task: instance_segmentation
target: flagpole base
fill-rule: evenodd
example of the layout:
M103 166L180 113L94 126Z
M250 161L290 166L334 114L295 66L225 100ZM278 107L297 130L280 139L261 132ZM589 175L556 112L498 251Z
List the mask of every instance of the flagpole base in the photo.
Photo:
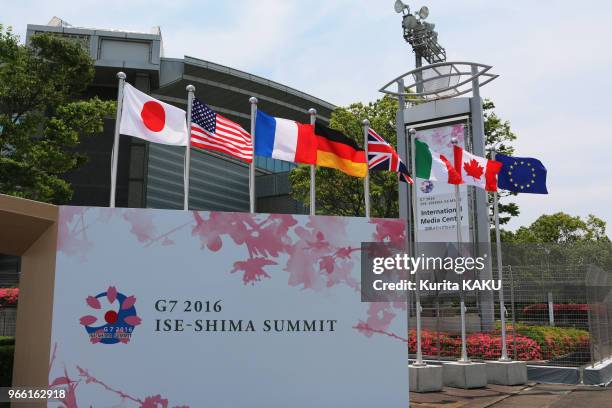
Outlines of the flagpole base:
M445 386L467 389L482 388L487 385L487 371L485 363L478 363L472 362L468 361L460 361L443 364L443 382Z
M527 383L527 367L526 362L520 361L500 361L496 361L486 362L486 370L488 382L492 384L505 385L519 385Z
M428 392L434 392L441 391L443 387L443 367L438 365L428 365L424 363L419 363L423 365L419 365L415 364L409 364L409 391L421 393Z

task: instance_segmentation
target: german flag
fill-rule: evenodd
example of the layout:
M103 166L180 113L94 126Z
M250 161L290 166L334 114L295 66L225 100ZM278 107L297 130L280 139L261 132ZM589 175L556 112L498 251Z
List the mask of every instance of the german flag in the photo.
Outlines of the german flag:
M315 133L317 140L317 153L316 164L320 166L334 168L339 170L349 175L359 177L365 177L367 170L367 163L364 150L357 145L354 140L349 138L338 131L327 127L317 122L315 125Z

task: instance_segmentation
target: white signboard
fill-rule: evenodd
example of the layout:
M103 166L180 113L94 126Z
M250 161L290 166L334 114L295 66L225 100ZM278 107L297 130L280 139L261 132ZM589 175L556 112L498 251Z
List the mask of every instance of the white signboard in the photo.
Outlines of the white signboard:
M62 402L49 402L50 407L285 407L406 407L408 398L406 303L361 303L360 298L360 245L362 241L395 242L404 240L404 228L401 220L161 210L61 207L53 313L49 385L66 387L70 392Z

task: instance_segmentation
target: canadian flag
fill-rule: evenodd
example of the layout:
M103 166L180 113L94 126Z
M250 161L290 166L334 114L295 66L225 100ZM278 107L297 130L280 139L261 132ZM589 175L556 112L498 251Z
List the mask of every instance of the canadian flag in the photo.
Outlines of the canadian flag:
M455 168L461 175L464 184L471 185L493 192L497 191L497 175L502 167L502 163L494 160L490 160L477 156L465 151L464 149L458 146L454 146L454 162Z
M186 111L153 98L130 85L126 82L124 87L122 113L120 125L120 133L156 143L179 146L187 146L189 142L186 121Z

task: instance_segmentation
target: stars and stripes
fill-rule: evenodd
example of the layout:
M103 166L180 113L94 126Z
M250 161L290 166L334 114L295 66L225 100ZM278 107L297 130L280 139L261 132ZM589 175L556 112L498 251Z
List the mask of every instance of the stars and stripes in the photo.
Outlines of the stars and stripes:
M413 181L406 166L401 160L395 149L371 128L368 128L368 138L367 142L368 148L368 158L369 168L371 171L386 170L398 173L399 179L412 185Z
M209 106L194 98L191 113L191 145L199 148L213 150L228 154L241 160L250 163L253 159L253 148L251 135L236 123L215 112Z

